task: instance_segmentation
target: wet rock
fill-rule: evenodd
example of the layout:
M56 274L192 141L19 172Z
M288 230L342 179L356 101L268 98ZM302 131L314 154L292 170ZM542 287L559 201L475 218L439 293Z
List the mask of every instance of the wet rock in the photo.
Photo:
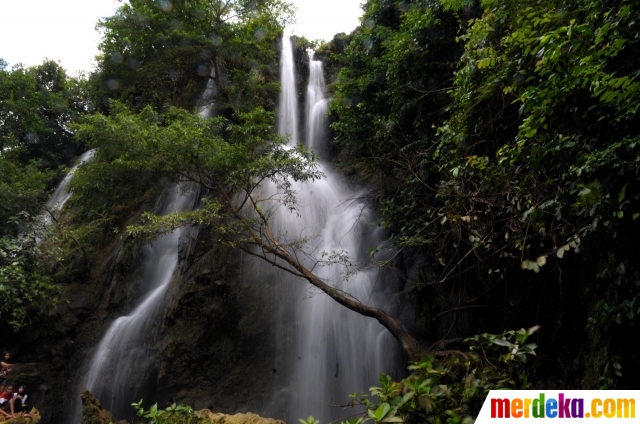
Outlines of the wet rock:
M268 285L251 286L243 280L244 260L239 252L216 243L217 238L211 229L202 228L195 239L185 238L180 248L180 265L167 292L163 318L158 318L158 339L149 350L155 357L149 373L150 385L158 385L153 401L163 402L170 398L196 408L214 405L217 411L232 413L251 410L260 412L271 396L273 383L282 373L272 374L275 347L272 329L275 306ZM56 307L39 316L34 316L31 325L16 334L2 326L3 344L18 365L9 376L11 383L25 384L31 389L42 387L38 392L32 391L34 405L39 409L43 422L57 424L68 422L78 400L78 381L84 376L82 366L87 363L109 324L123 314L132 310L140 296L140 281L144 266L144 244L119 238L103 248L88 276L61 275L56 277L61 291L61 298Z

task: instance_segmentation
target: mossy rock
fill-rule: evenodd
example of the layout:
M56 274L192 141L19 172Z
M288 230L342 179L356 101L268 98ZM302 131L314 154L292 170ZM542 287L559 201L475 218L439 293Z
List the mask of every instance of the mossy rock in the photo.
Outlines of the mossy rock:
M81 392L82 410L82 420L83 424L104 424L115 423L116 421L112 414L101 405L97 398L96 398L86 389Z
M215 413L213 413L207 410L200 411L203 423L212 424L285 424L284 421L268 418L264 418L252 413L239 413L234 415L230 415Z
M29 413L30 417L18 416L12 419L8 419L4 416L0 416L0 423L23 424L33 424L41 422L41 416L38 410L34 407Z

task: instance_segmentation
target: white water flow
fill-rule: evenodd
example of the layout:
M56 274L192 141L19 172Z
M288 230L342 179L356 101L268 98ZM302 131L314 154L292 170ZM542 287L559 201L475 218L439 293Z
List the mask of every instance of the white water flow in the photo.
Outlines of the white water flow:
M154 362L153 348L160 322L159 312L164 304L164 297L178 263L178 251L181 238L188 229L180 228L171 233L161 236L145 249L145 262L140 289L143 294L140 302L130 313L115 320L109 327L96 349L81 382L80 389L87 388L118 420L122 417L131 418L134 414L131 403L149 395L153 385L152 378L149 374ZM193 210L197 202L197 190L191 190L185 193L177 185L160 200L156 208L156 213L163 215L178 211ZM80 411L80 406L78 402L73 417L75 421Z
M153 397L155 392L154 369L155 354L154 347L162 319L159 313L164 303L165 294L171 282L178 263L181 238L193 237L188 228L181 227L170 233L157 238L150 246L146 246L144 268L140 285L141 299L137 306L127 315L121 316L110 325L93 354L75 394L69 422L74 424L78 421L81 408L79 396L83 388L89 390L116 419L125 418L131 419L136 413L130 404L144 398ZM189 185L188 189L180 185L176 185L164 196L159 199L154 212L160 215L166 215L173 212L190 211L196 209L199 190ZM209 117L215 112L215 102L212 98L215 94L214 79L210 79L201 98L200 116Z
M330 100L326 98L326 86L323 73L322 62L313 60L313 53L310 52L309 65L309 81L307 89L306 102L306 142L307 146L313 149L322 157L326 154L325 150L327 135L327 119L328 105Z
M214 67L211 69L210 77L207 82L204 93L201 97L201 101L202 105L199 107L199 112L200 116L207 118L214 116L216 103L213 97L217 92L214 80L216 76Z
M61 210L64 205L72 195L67 189L68 185L78 168L92 159L95 154L95 149L91 149L81 155L76 164L58 185L51 197L46 203L47 208L52 212ZM51 218L47 213L45 216L45 220L48 224Z
M295 69L292 45L290 37L283 37L282 42L280 68L281 82L290 80L291 84L282 84L279 99L279 109L278 132L283 135L289 136L289 145L294 147L298 140L298 108L295 81Z
M348 393L366 392L370 386L377 385L380 372L394 374L401 361L399 347L391 335L377 321L348 310L318 290L314 289L304 280L265 268L263 276L268 275L284 288L277 290L278 301L283 305L280 310L276 345L278 349L275 367L283 376L277 376L277 389L272 403L265 411L293 423L312 414L323 423L346 417L354 413L352 409L333 408L328 404L343 405L349 402ZM326 175L326 179L307 184L294 184L297 194L300 216L281 207L277 211L272 224L276 234L290 238L304 236L309 237L308 246L318 258L325 252L341 252L348 255L350 262L366 264L369 259L366 249L384 242L384 234L378 226L373 212L361 198L364 193L352 190L337 172L327 163L321 163L321 169ZM342 277L348 270L345 265L322 266L317 264L312 271L326 282L348 293L363 303L393 312L396 297L389 276L374 267L364 268L346 280ZM307 91L306 118L307 143L313 148L322 151L326 147L327 107L326 91L321 62L311 60L309 86ZM298 121L291 44L285 39L283 43L281 74L282 93L280 101L279 128L281 133L291 134L290 146L298 142L295 131ZM304 259L307 265L312 268L315 261Z

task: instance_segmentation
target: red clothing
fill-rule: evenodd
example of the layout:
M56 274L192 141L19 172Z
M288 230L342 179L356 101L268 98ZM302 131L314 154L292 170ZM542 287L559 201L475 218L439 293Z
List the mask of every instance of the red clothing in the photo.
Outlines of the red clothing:
M9 400L13 398L14 394L13 392L9 394L6 391L1 394L0 395L0 399L4 399Z

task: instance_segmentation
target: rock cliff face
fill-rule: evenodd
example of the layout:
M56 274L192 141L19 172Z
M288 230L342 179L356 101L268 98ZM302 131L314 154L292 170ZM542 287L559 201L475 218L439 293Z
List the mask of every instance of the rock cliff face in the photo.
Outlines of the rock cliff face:
M239 251L214 244L215 236L209 229L203 229L196 238L182 246L179 273L181 277L172 286L167 296L167 304L160 346L158 393L159 400L173 398L176 402L188 404L197 409L213 406L215 411L230 412L256 410L265 403L275 376L273 370L273 306L268 300L268 286L249 286L243 277L244 259Z

